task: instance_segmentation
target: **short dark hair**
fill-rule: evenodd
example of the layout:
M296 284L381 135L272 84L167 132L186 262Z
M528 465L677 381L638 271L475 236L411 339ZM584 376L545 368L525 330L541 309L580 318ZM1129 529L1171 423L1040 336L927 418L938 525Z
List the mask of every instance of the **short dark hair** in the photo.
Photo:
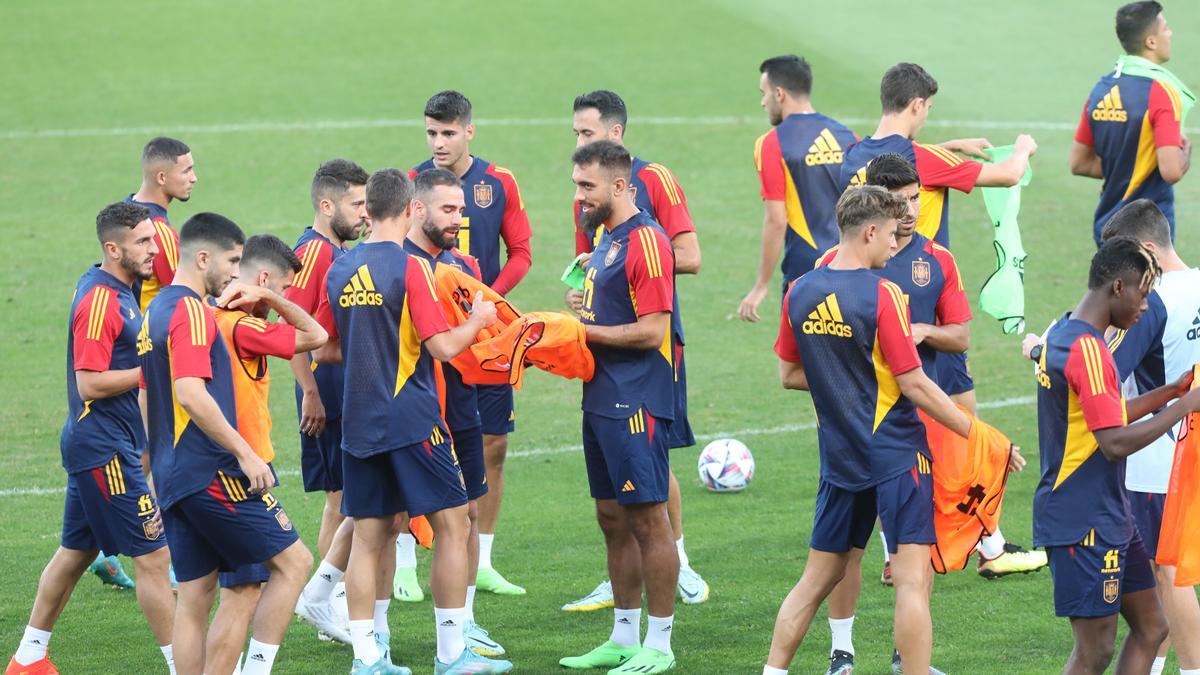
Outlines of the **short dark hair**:
M841 232L853 231L870 222L890 219L901 220L908 214L907 205L900 197L879 186L865 186L860 188L852 188L843 193L837 202L835 211L838 227Z
M449 123L459 122L465 125L471 123L472 107L468 98L460 92L453 90L446 90L436 94L429 99L424 110L424 116L431 118L440 122Z
M593 108L598 111L601 121L610 126L620 124L623 128L627 126L628 117L626 105L619 95L609 90L596 90L576 97L573 106L573 113L584 109Z
M1156 203L1148 199L1138 199L1129 203L1117 211L1104 225L1100 240L1105 241L1118 237L1129 237L1141 242L1149 241L1159 248L1168 249L1172 247L1170 227L1169 222Z
M325 162L318 168L314 175L311 186L311 197L314 208L326 197L336 199L346 192L351 186L365 186L370 176L359 165L352 161L344 159L334 159Z
M301 262L290 247L278 237L272 234L257 234L246 240L243 250L241 264L244 268L251 269L258 265L267 264L282 272L291 271L299 273L303 267Z
M181 250L205 244L217 247L220 251L227 251L245 243L245 235L239 226L231 220L221 215L211 212L200 212L191 217L183 226L180 231L180 246Z
M919 176L912 164L902 156L896 153L884 153L870 160L866 168L866 185L878 186L890 190L895 190L915 183L919 184Z
M572 156L572 163L578 166L587 166L595 163L605 170L629 178L632 166L632 159L627 149L622 145L609 140L600 140L583 146L576 149Z
M1154 0L1143 0L1124 5L1117 10L1115 22L1116 35L1126 53L1135 55L1143 51L1145 38L1155 26L1157 18L1163 9L1162 5Z
M392 218L402 215L412 199L414 190L413 183L403 171L393 168L385 168L377 171L371 175L366 185L366 205L368 213L372 219L381 220Z
M96 227L98 239L102 244L115 238L124 230L129 230L135 227L141 222L151 217L150 210L143 205L127 201L121 201L109 205L103 208L96 217Z
M1138 240L1128 237L1115 237L1103 243L1091 261L1088 280L1088 290L1097 290L1117 279L1132 273L1140 278L1142 288L1150 287L1162 272L1152 253Z
M927 99L938 93L938 82L919 65L912 63L899 63L886 70L881 82L880 93L883 114L902 111L915 98Z
M168 162L175 163L179 157L192 152L186 144L179 140L171 137L159 136L150 140L144 147L142 155L142 164L147 165L160 162Z
M431 168L419 173L414 181L414 198L424 202L435 187L442 186L457 187L462 188L462 180L452 172L446 169L438 168Z
M760 73L766 74L769 83L773 86L782 88L794 96L807 96L811 93L813 78L810 64L800 56L789 54L766 59L760 65Z

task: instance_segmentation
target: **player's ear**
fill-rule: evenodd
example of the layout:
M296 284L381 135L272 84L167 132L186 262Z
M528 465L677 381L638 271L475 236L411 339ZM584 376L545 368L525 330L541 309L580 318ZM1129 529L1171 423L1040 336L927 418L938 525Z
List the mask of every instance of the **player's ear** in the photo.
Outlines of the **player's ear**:
M473 123L468 123L465 128L465 137L468 142L473 139L474 134L475 130Z
M624 129L623 125L619 123L612 125L609 130L609 135L612 140L619 140L623 137Z
M166 171L157 171L155 174L155 181L156 185L161 186L165 185L166 179Z
M259 272L254 282L259 286L264 287L269 287L271 279L270 278L270 273L266 268L259 271Z

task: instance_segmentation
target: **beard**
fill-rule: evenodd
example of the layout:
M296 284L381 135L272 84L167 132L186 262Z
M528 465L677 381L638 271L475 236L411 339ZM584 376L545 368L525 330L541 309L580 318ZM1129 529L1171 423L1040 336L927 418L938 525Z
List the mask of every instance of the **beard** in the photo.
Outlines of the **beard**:
M330 226L335 235L343 241L352 241L358 239L363 228L361 222L353 222L342 214L340 210L335 210L330 222Z
M612 215L612 204L611 202L597 205L590 210L582 212L580 221L586 232L595 232L597 228L601 227Z
M127 273L135 278L143 279L143 281L148 280L154 276L153 269L149 271L143 271L143 264L131 257L125 255L123 251L119 263L120 268Z
M431 218L421 224L421 228L424 235L433 243L444 250L449 250L458 245L458 239L456 234L454 237L448 236L447 232L438 228L433 222Z
M219 296L230 282L233 278L222 274L213 269L208 269L204 275L204 282L207 295L215 297Z

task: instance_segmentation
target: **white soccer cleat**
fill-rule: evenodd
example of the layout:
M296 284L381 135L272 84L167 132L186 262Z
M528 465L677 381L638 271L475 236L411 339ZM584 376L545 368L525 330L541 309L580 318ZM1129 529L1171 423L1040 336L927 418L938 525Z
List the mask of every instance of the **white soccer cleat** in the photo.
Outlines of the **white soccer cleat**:
M594 611L615 606L611 582L607 579L601 583L590 593L586 596L578 600L566 604L560 608L564 611Z
M684 604L700 604L708 600L710 590L708 585L698 573L688 566L681 566L678 577L677 587Z
M352 644L349 632L343 626L339 618L329 602L313 603L305 601L302 596L297 605L295 612L298 617L315 627L318 631L339 642L346 644Z

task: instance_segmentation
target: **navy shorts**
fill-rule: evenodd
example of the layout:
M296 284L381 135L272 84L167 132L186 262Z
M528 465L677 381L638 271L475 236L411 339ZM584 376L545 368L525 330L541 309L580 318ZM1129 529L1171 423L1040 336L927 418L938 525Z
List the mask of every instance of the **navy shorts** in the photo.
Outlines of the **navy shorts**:
M652 417L643 408L629 418L619 419L602 416L587 412L583 413L583 448L591 495L595 499L615 499L619 504L660 503L667 501L670 470L668 455L669 423Z
M350 517L383 517L405 512L414 517L465 504L468 500L465 482L449 434L440 428L432 438L417 444L360 458L343 452L343 474L346 486L341 503L341 514Z
M264 564L250 564L238 568L230 572L222 572L218 573L219 587L224 588L233 588L244 585L255 585L267 582L269 578L269 570Z
M155 517L157 505L149 490L141 465L118 453L104 466L68 475L61 540L63 548L86 551L101 550L110 555L121 554L136 557L154 552L167 545L160 520Z
M277 499L269 492L259 495L249 494L247 479L218 472L207 489L183 498L163 512L163 521L170 544L177 581L184 582L204 577L214 571L232 572L243 566L266 562L300 539L293 524Z
M302 477L305 492L335 492L343 490L342 465L342 419L328 420L321 436L315 437L301 433L300 438Z
M938 386L948 395L955 395L975 390L975 386L969 370L967 353L957 353L937 352L935 359Z
M1133 520L1148 557L1152 560L1157 556L1158 541L1162 523L1166 494L1129 491L1128 494Z
M1054 588L1055 611L1057 616L1074 618L1107 616L1119 613L1122 595L1154 588L1155 580L1149 558L1141 540L1136 534L1131 542L1121 545L1105 543L1092 533L1081 544L1046 547Z
M515 410L513 392L511 385L477 385L476 389L481 423L482 433L490 435L505 435L511 433L515 430Z
M877 516L886 535L887 546L890 553L895 553L900 544L934 544L936 540L933 518L934 511L932 474L930 461L922 455L912 470L860 491L846 490L822 480L819 485L810 546L815 550L834 553L846 553L853 548L864 549L869 541Z
M686 373L684 359L684 345L673 340L675 356L674 407L674 418L669 427L668 447L672 449L695 446L695 438L687 417L687 392Z
M481 427L476 426L465 430L458 430L453 432L454 447L462 474L468 499L477 500L488 492L482 433Z

